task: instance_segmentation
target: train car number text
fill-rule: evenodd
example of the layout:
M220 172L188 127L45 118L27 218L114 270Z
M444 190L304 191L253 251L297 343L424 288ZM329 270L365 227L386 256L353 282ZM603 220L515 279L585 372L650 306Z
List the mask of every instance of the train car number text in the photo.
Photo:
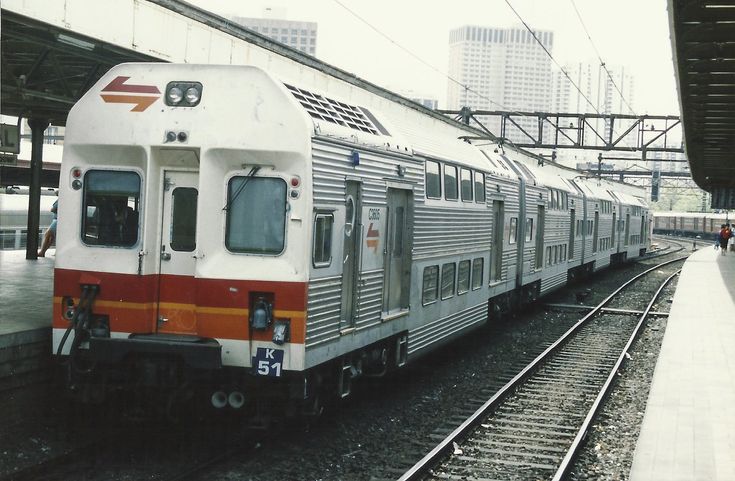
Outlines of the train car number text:
M256 355L253 358L253 365L255 368L257 374L262 376L281 377L284 355L284 351L279 349L257 347Z

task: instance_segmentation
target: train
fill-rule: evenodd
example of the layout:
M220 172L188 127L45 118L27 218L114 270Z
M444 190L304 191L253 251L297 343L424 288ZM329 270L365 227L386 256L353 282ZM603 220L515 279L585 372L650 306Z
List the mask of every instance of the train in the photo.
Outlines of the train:
M727 213L707 213L685 212L656 212L653 216L653 233L658 234L683 236L715 241L717 237L722 224L733 224Z
M26 188L7 187L0 190L0 250L18 250L26 248L27 236L27 218L29 201ZM40 203L39 222L38 245L40 246L43 235L53 219L53 215L50 210L55 200L55 190L50 189L41 191Z
M643 255L648 250L651 217L642 189L606 180L584 178L579 172L487 139L465 125L308 69L270 71L254 66L130 63L113 67L70 109L60 177L53 317L53 350L70 392L91 403L131 391L167 398L167 406L180 398L210 410L237 411L253 419L274 412L307 416L321 412L325 399L347 398L359 378L377 377L419 361L427 353L561 287L576 278Z

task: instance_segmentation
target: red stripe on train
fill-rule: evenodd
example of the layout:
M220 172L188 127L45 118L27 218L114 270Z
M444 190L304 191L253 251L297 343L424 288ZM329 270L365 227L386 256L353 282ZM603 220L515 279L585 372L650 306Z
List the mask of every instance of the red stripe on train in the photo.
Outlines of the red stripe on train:
M95 301L94 313L109 315L111 331L140 333L163 332L194 334L205 337L245 340L249 339L270 340L270 332L249 332L248 317L251 293L273 293L275 318L290 318L290 342L303 344L305 337L305 327L307 284L300 282L281 282L221 279L201 279L188 276L162 275L138 275L59 269L55 269L54 286L55 297L53 327L66 328L69 322L63 316L62 298L67 297L78 299L81 293L80 282L98 282L100 289ZM159 317L166 321L158 322Z

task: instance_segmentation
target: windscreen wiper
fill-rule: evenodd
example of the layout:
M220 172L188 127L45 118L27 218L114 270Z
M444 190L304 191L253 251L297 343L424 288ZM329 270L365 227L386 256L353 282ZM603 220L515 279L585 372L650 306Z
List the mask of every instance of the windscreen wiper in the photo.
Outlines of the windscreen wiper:
M230 207L240 195L249 181L249 180L253 178L258 171L260 170L260 166L254 166L247 175L245 179L234 194L228 201L228 203L224 206L222 210L228 211Z

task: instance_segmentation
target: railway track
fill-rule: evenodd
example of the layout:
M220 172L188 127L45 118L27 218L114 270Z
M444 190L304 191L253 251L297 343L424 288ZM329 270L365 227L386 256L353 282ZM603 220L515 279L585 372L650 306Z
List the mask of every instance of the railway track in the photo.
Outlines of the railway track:
M68 479L83 479L87 481L117 479L153 479L161 481L181 481L201 478L206 471L232 457L250 453L259 444L256 436L248 437L243 429L222 429L218 430L190 428L157 426L153 429L139 426L129 426L124 428L113 428L81 442L70 444L66 451L4 474L0 475L0 481L34 481Z
M422 459L400 477L400 481L424 479L563 479L583 442L592 421L614 382L616 374L624 362L629 349L661 291L676 275L680 264L686 256L655 265L621 286L585 316L441 441ZM660 286L650 292L641 292L641 283L651 284L653 278L660 282Z

